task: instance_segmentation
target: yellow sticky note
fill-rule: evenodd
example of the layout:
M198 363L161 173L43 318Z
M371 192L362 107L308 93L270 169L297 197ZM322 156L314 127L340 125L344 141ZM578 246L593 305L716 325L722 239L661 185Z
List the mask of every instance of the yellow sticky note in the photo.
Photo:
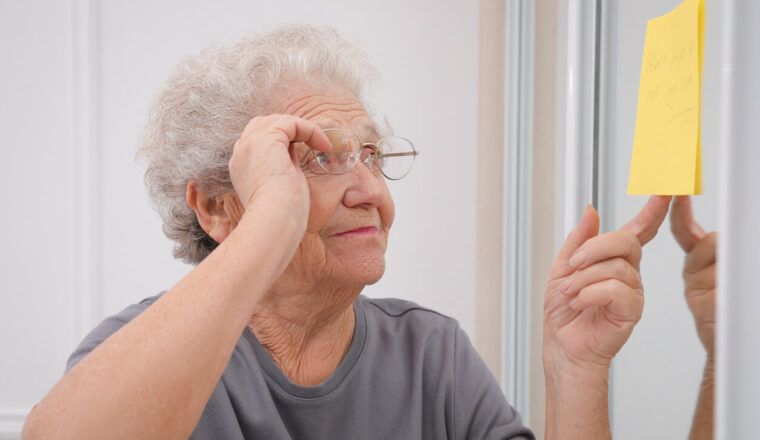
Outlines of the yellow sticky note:
M700 112L704 8L702 0L686 0L668 14L648 21L640 80L635 135L628 190L628 194L648 194L671 195L701 194Z

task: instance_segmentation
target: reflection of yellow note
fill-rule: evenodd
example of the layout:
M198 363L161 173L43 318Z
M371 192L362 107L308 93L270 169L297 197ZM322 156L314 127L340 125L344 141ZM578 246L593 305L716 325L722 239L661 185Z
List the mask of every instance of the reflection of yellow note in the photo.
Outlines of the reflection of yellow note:
M635 135L628 194L655 194L668 195L701 194L700 106L704 9L702 0L686 0L670 13L648 21L640 81Z

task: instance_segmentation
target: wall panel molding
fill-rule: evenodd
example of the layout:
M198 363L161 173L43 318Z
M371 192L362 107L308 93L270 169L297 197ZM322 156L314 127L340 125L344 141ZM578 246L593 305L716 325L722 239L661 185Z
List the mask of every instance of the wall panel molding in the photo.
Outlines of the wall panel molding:
M494 183L503 181L504 133L504 112L506 12L506 3L502 0L480 0L479 11L478 122L476 216L475 329L474 345L494 376L501 384L502 358L502 275L503 267L502 244L503 187Z
M102 285L100 261L102 252L102 213L100 130L100 6L97 0L71 0L72 34L72 79L73 129L76 188L75 257L74 291L75 299L75 324L72 335L74 344L78 343L87 332L97 324L102 315L103 301L101 297Z

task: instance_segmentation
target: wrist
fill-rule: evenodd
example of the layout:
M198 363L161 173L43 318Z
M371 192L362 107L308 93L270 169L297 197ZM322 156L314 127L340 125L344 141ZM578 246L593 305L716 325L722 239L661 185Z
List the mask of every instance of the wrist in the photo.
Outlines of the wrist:
M269 197L259 197L247 207L243 216L230 234L220 245L215 252L225 254L225 258L231 261L225 265L227 272L240 272L240 276L244 278L255 276L258 282L245 282L246 286L256 286L263 294L278 279L292 259L303 237L306 227L306 218L302 218L284 203L273 203Z
M287 235L299 235L299 240L305 229L308 218L309 206L308 197L304 200L285 192L269 191L259 191L248 201L240 223L251 226L268 228L273 225L276 230Z
M568 355L561 350L553 350L545 347L543 353L543 363L547 384L548 386L550 381L555 382L573 380L589 382L607 383L611 361L610 359L578 359Z
M552 393L559 401L590 399L603 399L606 405L609 387L609 367L603 368L593 365L586 368L579 365L567 364L554 364L546 368L545 366L545 380L547 391Z
M546 398L546 439L610 439L608 393L609 365L590 364L584 365L580 363L554 359L550 362L545 362Z
M309 206L309 197L308 186L304 185L301 192L286 185L272 184L260 185L250 196L245 203L246 210L251 210L258 207L267 206L284 210L298 210Z

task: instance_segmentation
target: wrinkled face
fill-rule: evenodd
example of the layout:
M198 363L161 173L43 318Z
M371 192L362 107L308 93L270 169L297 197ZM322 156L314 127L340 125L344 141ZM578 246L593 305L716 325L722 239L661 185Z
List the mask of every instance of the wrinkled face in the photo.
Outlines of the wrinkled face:
M296 143L294 148L310 190L310 212L306 231L295 256L283 276L306 286L321 282L324 287L362 287L380 280L385 268L384 256L390 228L394 218L394 205L382 173L373 174L361 161L348 173L337 175L326 173L318 166L310 149L304 143ZM365 142L376 143L379 138L376 128L360 102L351 93L303 92L292 94L278 106L277 113L290 114L310 120L322 128L341 128L353 131Z

